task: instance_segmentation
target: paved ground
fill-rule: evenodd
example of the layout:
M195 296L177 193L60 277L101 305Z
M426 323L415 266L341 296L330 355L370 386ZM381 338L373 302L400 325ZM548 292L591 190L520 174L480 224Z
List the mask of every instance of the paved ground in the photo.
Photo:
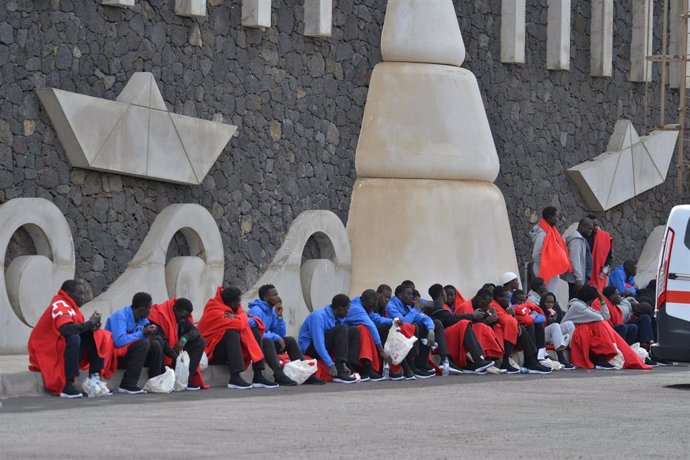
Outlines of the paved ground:
M204 392L167 395L115 396L96 400L62 400L53 397L8 399L0 403L0 457L4 459L21 458L243 458L266 456L277 458L399 458L403 459L474 458L689 458L687 401L690 396L690 368L673 367L648 371L563 371L550 376L462 376L432 379L424 382L389 382L241 391L216 388Z

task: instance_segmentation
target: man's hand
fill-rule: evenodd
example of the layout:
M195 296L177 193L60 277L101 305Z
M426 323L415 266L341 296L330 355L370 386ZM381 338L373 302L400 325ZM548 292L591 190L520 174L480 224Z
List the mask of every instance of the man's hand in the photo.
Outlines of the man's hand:
M346 364L343 364L343 367L344 371L348 376L352 374L352 372Z
M376 345L377 349L378 352L381 357L382 360L386 362L391 362L391 358L389 353L385 351L384 347L380 344Z
M484 323L488 325L492 325L497 323L498 321L498 317L495 315L487 315L484 319Z
M142 331L145 336L149 336L153 335L157 332L157 328L156 325L152 324L150 324L143 328L143 331Z
M512 306L510 306L506 309L509 314L514 315L515 315L515 308Z
M234 313L226 312L225 314L224 312L224 317L229 319L233 319L238 317L238 315Z
M184 341L181 339L175 344L174 349L177 354L181 353L183 349L186 344L186 341Z
M285 342L283 338L278 338L278 340L276 340L276 346L278 353L282 353L284 351L285 347Z
M483 320L486 316L486 312L480 309L477 309L472 313L473 321L479 321Z
M429 330L427 335L427 339L431 345L435 340L435 334L434 330Z
M279 303L274 306L274 308L276 313L278 317L282 317L283 315L283 307L282 303Z
M397 327L395 328L399 328L401 327L403 323L401 319L400 321L400 318L396 318L393 320L393 324Z
M336 377L338 373L336 368L335 365L331 365L328 370L328 374L333 377Z
M93 323L94 324L100 324L102 320L102 316L98 311L94 311L96 312L92 313L89 319L89 321Z

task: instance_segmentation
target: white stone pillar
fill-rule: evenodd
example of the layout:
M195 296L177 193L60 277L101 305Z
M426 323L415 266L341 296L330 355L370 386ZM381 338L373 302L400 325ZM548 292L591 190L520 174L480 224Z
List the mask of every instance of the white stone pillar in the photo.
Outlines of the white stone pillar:
M501 5L501 62L506 63L525 63L525 10L526 9L525 0L502 0Z
M206 0L175 0L175 14L180 16L195 17L203 17L207 15L207 11Z
M552 70L569 70L570 56L571 7L571 0L548 0L547 27L547 69Z
M332 0L304 0L304 35L315 37L330 37L332 28Z
M242 0L242 24L244 27L267 28L271 26L271 0Z
M681 16L684 11L684 0L670 0L669 27L669 38L668 55L678 56L682 54L682 40L688 40L688 31L684 20ZM677 62L669 63L668 81L671 88L679 88L680 74L680 67L681 63ZM686 76L688 74L686 69Z
M637 0L632 2L632 36L630 54L630 81L639 82L646 82L651 81L652 69L652 63L646 60L647 56L653 53L653 0Z
M592 0L591 9L591 32L590 36L591 46L591 69L590 74L594 76L611 77L612 73L613 23L613 0Z

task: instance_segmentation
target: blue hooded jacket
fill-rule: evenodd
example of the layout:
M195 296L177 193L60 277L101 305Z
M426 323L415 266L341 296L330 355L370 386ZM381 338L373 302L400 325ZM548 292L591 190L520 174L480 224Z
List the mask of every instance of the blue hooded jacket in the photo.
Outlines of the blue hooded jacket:
M351 302L348 314L343 321L343 322L349 326L364 325L369 331L376 345L381 345L381 339L377 327L379 324L392 325L393 320L391 319L382 317L375 312L367 313L361 302L361 297L355 297Z
M631 292L633 296L637 294L637 290L635 287L635 277L631 275L626 277L626 275L623 264L621 264L612 271L609 275L609 286L615 286L621 295L626 291Z
M301 352L304 354L312 343L319 356L328 367L333 366L334 362L326 348L325 341L325 333L333 328L342 321L335 318L330 304L323 308L310 313L304 321L300 329L298 340L298 344Z
M122 309L115 312L107 319L104 329L111 332L114 343L116 348L123 347L134 341L145 338L143 328L150 324L148 318L143 318L135 321L132 308L129 304Z
M387 317L392 319L397 318L406 323L410 323L420 325L424 325L428 330L432 330L435 328L434 321L428 316L411 306L405 305L402 302L397 296L393 296L387 305L386 308Z
M275 309L269 306L268 303L261 299L257 299L250 302L248 306L249 308L248 312L259 318L263 323L265 327L264 338L276 341L286 336L286 325L284 319L279 319ZM256 327L256 323L250 316L249 321L251 327Z

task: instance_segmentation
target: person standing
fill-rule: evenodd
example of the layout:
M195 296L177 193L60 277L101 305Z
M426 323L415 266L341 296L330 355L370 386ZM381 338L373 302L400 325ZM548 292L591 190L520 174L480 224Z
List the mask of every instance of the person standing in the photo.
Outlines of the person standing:
M589 278L587 271L587 266L591 264L591 256L586 238L592 234L593 228L593 224L591 220L587 218L580 219L577 229L566 239L567 249L571 266L571 270L561 277L568 283L569 289L569 299L572 299L577 293L586 283Z
M534 275L544 279L546 283L547 290L554 293L558 291L559 280L559 276L570 271L571 267L567 248L564 240L556 227L558 216L558 210L554 207L546 207L542 212L542 219L534 226L530 232L530 236L533 243L532 258L533 262L533 271Z
M587 216L593 222L593 231L590 237L586 237L588 243L591 250L592 258L592 269L589 284L594 286L601 292L607 284L607 277L611 268L613 241L613 237L601 228L598 218L591 214Z

